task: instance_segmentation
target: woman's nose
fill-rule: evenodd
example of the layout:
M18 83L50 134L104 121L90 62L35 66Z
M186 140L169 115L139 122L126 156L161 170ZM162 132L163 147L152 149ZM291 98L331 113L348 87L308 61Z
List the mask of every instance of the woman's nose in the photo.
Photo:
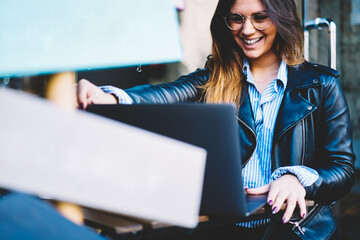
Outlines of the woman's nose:
M242 29L242 34L245 35L251 35L255 33L256 31L256 30L251 21L251 19L247 18L244 23Z

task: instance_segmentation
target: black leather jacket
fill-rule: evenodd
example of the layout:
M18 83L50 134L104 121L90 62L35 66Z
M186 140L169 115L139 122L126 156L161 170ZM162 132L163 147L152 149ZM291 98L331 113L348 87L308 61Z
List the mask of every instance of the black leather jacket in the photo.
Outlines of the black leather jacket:
M351 126L347 104L339 83L339 72L324 66L306 62L296 67L288 67L288 82L278 114L274 130L272 154L272 170L282 166L303 165L313 168L319 173L319 177L315 183L306 188L306 198L314 200L321 206L328 205L345 195L353 185L354 179L354 166L355 156L353 152ZM126 90L135 103L169 103L197 101L201 98L201 90L198 86L203 85L209 78L209 70L205 69L198 70L171 83L156 85L145 85ZM239 122L239 131L243 166L248 161L255 148L256 142L254 118L245 86L238 116ZM334 230L334 226L322 237L315 233L316 239L326 239ZM327 216L332 211L328 212L321 214ZM323 231L325 229L318 229L314 232ZM305 236L298 231L298 236ZM302 230L307 230L305 225Z

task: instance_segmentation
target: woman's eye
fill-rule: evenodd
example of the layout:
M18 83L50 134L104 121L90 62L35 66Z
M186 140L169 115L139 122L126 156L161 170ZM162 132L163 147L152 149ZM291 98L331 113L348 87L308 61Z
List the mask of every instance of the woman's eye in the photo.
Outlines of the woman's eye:
M264 21L268 19L268 15L266 14L256 14L256 16L255 14L253 18L254 20L255 21L260 22Z
M242 23L244 20L245 19L241 16L237 15L232 15L230 18L231 21L234 22Z

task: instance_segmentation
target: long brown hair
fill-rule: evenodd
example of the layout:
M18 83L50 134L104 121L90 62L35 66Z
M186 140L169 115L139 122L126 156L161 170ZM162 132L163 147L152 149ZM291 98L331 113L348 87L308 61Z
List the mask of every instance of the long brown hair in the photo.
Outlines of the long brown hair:
M230 31L225 24L224 17L231 9L236 0L219 0L216 10L212 19L210 28L213 41L212 52L212 56L208 61L207 66L211 73L208 82L203 86L204 90L204 98L206 102L213 103L235 103L239 109L241 101L242 82L246 79L242 70L244 54L241 49L235 41ZM297 65L303 62L303 33L301 23L297 15L296 6L293 0L262 0L266 10L277 30L277 36L274 43L274 50L277 56L283 60L289 65Z

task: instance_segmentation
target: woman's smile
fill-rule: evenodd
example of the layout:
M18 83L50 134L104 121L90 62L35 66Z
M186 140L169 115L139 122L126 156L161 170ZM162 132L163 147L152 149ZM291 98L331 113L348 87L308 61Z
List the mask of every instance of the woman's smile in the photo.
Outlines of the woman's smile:
M257 37L259 38L255 38L249 39L241 38L244 43L245 47L252 48L256 47L264 37Z

